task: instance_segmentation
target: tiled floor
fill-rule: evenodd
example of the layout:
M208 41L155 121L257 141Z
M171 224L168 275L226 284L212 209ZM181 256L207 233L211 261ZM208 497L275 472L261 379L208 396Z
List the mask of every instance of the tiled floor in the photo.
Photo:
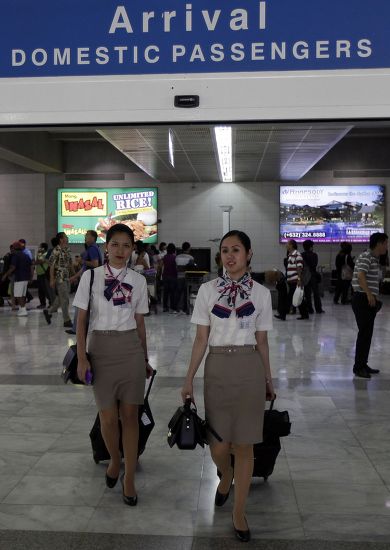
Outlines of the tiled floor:
M137 480L139 506L131 510L122 503L119 485L113 490L106 489L104 482L105 464L95 465L92 459L88 433L96 413L91 388L64 386L59 377L60 365L70 340L63 330L61 314L54 316L52 326L47 326L41 312L33 309L27 318L18 318L6 308L1 308L0 316L0 530L15 531L59 531L163 536L179 537L166 548L189 548L189 541L197 541L198 548L206 548L201 541L215 541L214 548L223 540L232 540L230 499L223 509L214 510L213 501L217 480L208 449L183 452L168 447L166 442L167 422L180 402L180 389L189 359L194 330L187 317L164 314L152 315L146 319L151 363L158 371L150 401L157 424L139 464ZM275 329L269 336L273 373L278 396L276 408L289 411L293 424L292 434L284 440L274 473L267 482L254 478L248 503L248 520L254 538L293 541L321 540L390 542L390 312L388 299L377 318L370 365L381 369L381 374L369 381L353 378L351 374L356 333L352 310L347 306L334 306L328 297L324 302L325 315L312 315L310 321L297 321L293 315L285 322L275 321ZM195 388L201 416L202 368Z

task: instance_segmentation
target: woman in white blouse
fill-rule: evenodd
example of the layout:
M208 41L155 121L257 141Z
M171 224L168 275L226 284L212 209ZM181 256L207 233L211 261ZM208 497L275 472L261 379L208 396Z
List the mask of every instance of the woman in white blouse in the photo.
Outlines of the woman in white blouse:
M252 254L250 238L242 231L230 231L221 239L220 250L224 271L223 276L202 285L198 293L191 321L197 325L197 330L186 380L182 392L183 401L189 395L193 401L193 380L208 346L210 350L205 363L204 392L206 419L221 438L222 442L210 439L210 447L212 458L222 476L215 495L215 506L222 506L227 500L234 478L234 504L232 518L235 535L243 542L250 541L250 532L245 516L245 507L253 470L253 444L261 442L265 402L275 397L271 375L267 331L272 329L272 313L271 298L269 290L252 280L248 268ZM230 458L232 452L235 458L233 473Z
M148 363L144 314L148 313L148 297L145 277L126 267L134 246L134 236L132 230L124 224L116 224L108 230L106 238L106 250L109 261L104 265L94 269L94 278L91 295L88 334L88 357L86 353L87 324L91 270L86 271L82 276L73 304L79 308L77 330L78 376L85 382L88 372L92 370L94 394L100 417L102 435L111 458L106 473L106 485L110 488L114 487L119 477L121 461L119 442L118 411L122 425L122 439L124 454L125 472L121 479L123 499L127 505L134 506L138 503L134 481L138 444L138 406L143 403L144 395L145 377L151 376L152 370Z

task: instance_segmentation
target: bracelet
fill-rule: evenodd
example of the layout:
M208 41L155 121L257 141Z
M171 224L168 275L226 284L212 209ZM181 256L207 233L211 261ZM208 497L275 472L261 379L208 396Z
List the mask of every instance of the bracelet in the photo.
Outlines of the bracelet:
M265 379L266 384L268 384L272 381L270 379Z

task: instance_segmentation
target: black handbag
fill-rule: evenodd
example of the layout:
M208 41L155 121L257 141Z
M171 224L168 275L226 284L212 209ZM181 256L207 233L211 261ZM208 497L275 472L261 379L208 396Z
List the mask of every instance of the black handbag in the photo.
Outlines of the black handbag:
M273 409L274 401L273 399L270 404L270 408L264 412L264 418L263 433L264 437L269 436L283 437L289 435L291 431L291 424L288 411L280 411Z
M207 432L209 432L219 441L223 440L213 429L206 420L202 420L197 414L197 410L195 406L191 407L191 399L188 398L183 405L178 408L168 424L169 429L167 439L168 443L171 448L176 444L179 449L186 450L194 450L198 444L203 448L205 444L208 444Z
M77 371L78 362L77 353L77 345L74 344L70 346L63 360L63 364L61 372L61 376L65 384L70 380L74 384L85 384L78 378ZM93 283L94 281L94 269L91 269L91 274L89 290L89 302L90 302ZM93 375L89 382L89 384L93 384ZM89 314L90 303L88 305L88 312ZM89 361L89 357L87 353L87 357Z

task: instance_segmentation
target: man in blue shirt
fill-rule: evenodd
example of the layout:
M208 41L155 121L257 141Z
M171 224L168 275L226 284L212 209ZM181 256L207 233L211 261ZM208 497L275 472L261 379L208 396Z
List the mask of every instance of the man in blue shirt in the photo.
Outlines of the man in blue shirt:
M11 264L7 272L3 274L2 281L6 280L11 274L14 274L14 296L18 303L20 308L17 314L19 316L27 316L26 303L26 296L28 283L32 277L32 261L28 255L23 252L23 243L17 241L12 244L13 252L11 259Z
M71 283L75 282L80 279L85 270L92 269L101 265L102 265L102 260L100 251L98 246L96 243L98 235L96 231L92 230L88 230L85 236L85 251L81 254L82 262L82 267L70 280ZM75 308L73 321L73 325L72 329L64 331L69 334L76 334L77 322L78 308Z

